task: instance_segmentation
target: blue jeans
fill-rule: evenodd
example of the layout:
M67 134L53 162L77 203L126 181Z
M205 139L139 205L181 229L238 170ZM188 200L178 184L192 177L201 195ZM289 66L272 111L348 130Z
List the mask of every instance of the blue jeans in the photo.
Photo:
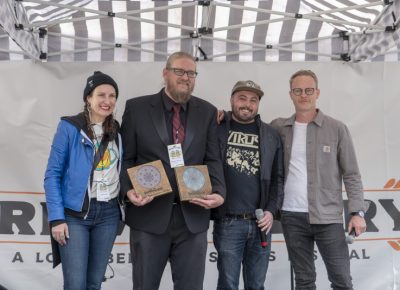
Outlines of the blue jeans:
M59 246L64 280L64 290L89 290L100 289L104 276L111 251L117 234L120 218L120 209L116 198L108 202L101 202L91 199L89 213L86 219L66 215L66 220L69 232L69 238L65 246Z
M282 211L281 222L289 256L291 262L295 273L296 290L316 290L316 275L314 259L314 242L315 242L327 269L328 276L332 289L351 290L353 289L350 272L350 265L348 245L345 240L345 234L343 224L309 224L308 213L292 212Z
M217 265L219 273L217 289L238 289L239 285L239 281L241 264L243 264L243 274L244 286L246 290L264 289L264 285L269 262L269 257L271 249L271 233L267 234L268 247L262 248L260 244L260 233L256 220L223 218L223 219L214 221L214 229L213 234L214 244L218 254L218 258Z

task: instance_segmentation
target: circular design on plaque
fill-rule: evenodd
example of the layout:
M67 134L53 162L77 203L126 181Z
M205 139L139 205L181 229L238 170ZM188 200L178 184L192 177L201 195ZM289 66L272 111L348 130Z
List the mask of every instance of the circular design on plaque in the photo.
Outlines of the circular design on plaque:
M188 167L190 168L185 169L183 173L183 181L188 188L193 191L197 191L201 189L204 186L205 182L205 178L202 172L198 169L193 167Z
M140 168L139 168L136 175L136 179L140 186L150 189L155 187L160 183L161 179L161 175L159 171L156 167L150 165L146 165Z

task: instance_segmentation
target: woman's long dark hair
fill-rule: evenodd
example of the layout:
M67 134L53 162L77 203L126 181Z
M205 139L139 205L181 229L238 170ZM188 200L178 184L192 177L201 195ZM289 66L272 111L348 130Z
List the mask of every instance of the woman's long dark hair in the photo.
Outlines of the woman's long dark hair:
M112 114L108 115L102 125L103 129L103 138L107 141L112 141L116 138L117 134L117 123L114 118ZM83 112L86 120L87 130L88 134L92 141L95 137L91 126L92 124L90 120L90 104L86 101L85 103Z

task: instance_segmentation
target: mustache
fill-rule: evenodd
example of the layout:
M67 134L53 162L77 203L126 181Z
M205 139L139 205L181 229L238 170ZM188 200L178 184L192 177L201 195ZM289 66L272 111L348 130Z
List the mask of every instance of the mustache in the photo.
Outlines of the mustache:
M247 110L251 112L253 112L253 110L251 108L247 107L239 107L239 110L243 110L243 109Z
M178 81L178 84L184 84L188 86L190 86L190 82L188 81Z

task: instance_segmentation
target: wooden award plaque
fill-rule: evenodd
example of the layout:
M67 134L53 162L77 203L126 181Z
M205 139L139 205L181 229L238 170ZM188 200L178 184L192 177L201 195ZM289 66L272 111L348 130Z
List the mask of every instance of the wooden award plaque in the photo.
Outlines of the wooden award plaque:
M152 196L154 197L166 194L172 192L172 189L167 176L161 160L151 162L147 163L127 169L131 182L136 192L142 196Z
M208 194L211 194L212 190L208 169L206 165L197 165L193 166L183 166L175 168L175 172L179 193L181 201L187 201L197 197L203 197Z

